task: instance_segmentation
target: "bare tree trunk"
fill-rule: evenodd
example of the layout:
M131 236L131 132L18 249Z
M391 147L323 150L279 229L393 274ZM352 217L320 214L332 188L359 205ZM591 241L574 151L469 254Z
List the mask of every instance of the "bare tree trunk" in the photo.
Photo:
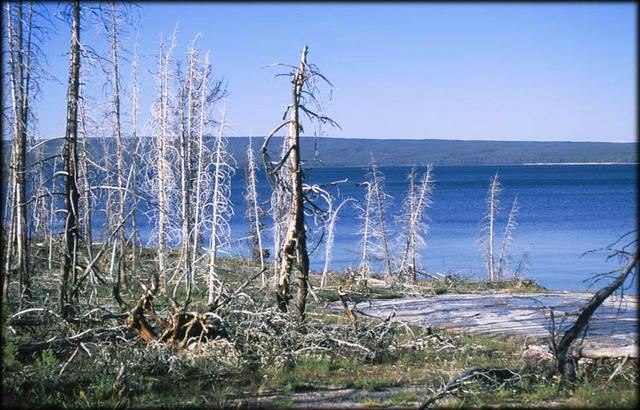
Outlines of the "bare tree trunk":
M333 212L330 205L329 212L329 220L327 224L327 230L325 242L325 261L321 280L320 285L321 288L324 287L331 263L333 248L335 232L335 224L337 220L337 216L342 206L351 201L350 199L342 201Z
M406 262L414 256L411 251L415 250L415 240L416 230L414 216L416 210L415 179L416 172L413 167L409 175L409 189L405 200L408 214L406 229L406 236L405 247L399 269L399 273L404 271ZM409 267L408 270L411 277L411 281L415 283L415 270L411 267L415 268L415 260L414 263L408 262Z
M181 95L179 108L181 129L180 130L180 152L181 196L182 224L181 264L182 276L186 276L187 286L187 295L185 306L190 302L191 290L191 249L190 245L191 227L191 179L192 177L190 151L191 153L191 134L192 130L194 105L193 101L194 89L195 63L195 53L193 45L189 53L188 83L186 88L181 84L180 91ZM184 113L184 102L185 98L187 103L187 108L186 119Z
M361 217L363 219L362 236L362 244L360 256L359 269L361 275L367 276L369 272L368 258L369 244L371 233L371 224L372 202L372 187L370 182L366 182L365 206L364 211Z
M88 135L86 128L86 120L84 99L81 94L79 102L79 112L82 131L82 149L79 158L79 163L82 176L82 201L84 233L84 240L89 260L93 259L92 254L93 237L92 234L92 202L91 197L92 193L88 171L89 171Z
M113 114L115 143L116 169L116 179L118 191L117 196L117 213L116 218L117 226L122 226L117 235L113 245L116 250L116 261L112 260L112 264L117 261L117 266L111 266L110 271L116 270L115 275L118 289L122 286L127 287L127 283L123 264L125 251L125 228L123 224L125 213L124 170L124 150L122 138L121 117L120 87L118 46L118 31L117 27L115 3L111 3L111 34L112 68L113 106Z
M491 281L495 281L494 252L494 231L495 219L499 209L499 194L501 190L498 174L496 174L492 179L489 190L489 195L487 201L488 213L485 219L486 223L486 228L488 232L488 236L486 240L486 266L488 279Z
M9 240L14 244L15 248L7 254L9 268L18 274L20 285L20 296L30 296L30 280L27 229L26 174L26 153L28 124L29 96L31 31L31 19L32 13L30 9L27 25L26 44L24 39L25 31L23 20L23 5L21 0L16 7L16 16L11 11L11 5L7 3L7 25L9 49L9 57L13 122L13 136L12 173L14 190L13 194L14 204L13 202L12 235ZM17 25L15 26L11 23L15 17ZM11 261L15 256L15 265L11 265ZM27 59L26 64L23 58Z
M49 233L48 242L48 270L52 272L53 266L53 231L55 219L55 208L56 202L55 198L53 194L55 191L55 178L52 178L51 183L51 191L49 192L50 196L49 221L48 226L49 224L48 235ZM52 176L55 175L57 168L57 158L54 158L53 166L51 174Z
M291 113L288 133L290 154L289 159L289 165L292 177L291 184L292 197L291 219L282 245L283 253L283 263L280 271L277 295L278 306L282 312L287 310L287 302L290 297L289 282L289 276L293 267L293 263L297 261L296 285L297 283L296 306L297 315L300 320L304 320L308 287L309 260L306 245L306 236L304 218L302 182L303 178L302 169L300 165L300 147L299 142L300 136L299 103L305 78L304 74L305 70L308 47L304 46L302 53L300 63L293 80Z
M373 198L378 221L380 239L382 243L383 259L386 269L385 280L389 282L392 276L392 270L385 222L385 205L384 207L385 196L376 163L373 157L371 166L372 170L372 176Z
M134 54L131 69L131 80L132 86L131 99L131 147L133 147L133 152L131 152L131 157L132 177L131 182L132 202L131 206L133 211L131 218L132 224L132 239L131 243L132 263L131 271L136 273L138 258L136 244L139 239L139 234L136 220L138 205L138 162L142 160L139 155L139 147L140 141L138 135L138 115L139 105L138 100L139 98L137 69L138 65L137 40L134 49Z
M201 209L201 195L204 173L204 153L205 145L204 138L206 119L205 103L208 90L207 87L207 77L209 56L207 52L202 75L202 82L200 92L200 112L197 144L198 148L195 189L194 224L193 242L191 268L190 276L192 283L195 282L195 269L196 259L198 252L200 236L200 217L202 213Z
M514 198L505 229L499 254L496 272L499 279L504 279L507 268L509 255L508 254L509 248L513 241L513 232L517 224L516 217L519 209L518 207L517 198Z
M64 167L64 203L65 217L64 240L65 245L64 260L62 268L62 281L60 287L59 302L61 311L64 317L68 316L76 297L75 292L76 276L76 256L78 236L77 225L77 214L79 198L76 179L77 173L77 141L78 101L80 78L80 7L79 0L73 0L73 18L71 34L70 71L68 86L67 101L67 121L63 153Z
M215 282L218 281L216 269L217 267L217 257L219 248L226 242L228 242L229 234L228 218L230 214L229 204L230 184L230 178L233 170L229 163L229 155L225 148L226 143L224 135L226 108L225 104L221 120L214 144L215 144L214 161L214 175L212 199L212 215L211 220L212 224L210 240L209 255L208 290L208 304L210 305L214 302Z
M3 291L2 292L3 300L7 300L9 287L11 279L11 265L12 259L11 257L15 243L15 223L13 222L15 219L15 179L13 176L13 170L10 166L10 181L7 194L5 224L9 227L9 231L6 234L6 244L2 247L7 251L2 253L2 257L7 259L3 260L3 269L0 273L2 276ZM11 157L12 158L11 163L13 163L13 153Z
M633 270L638 268L638 252L636 249L633 254L628 257L627 263L618 276L607 286L596 292L593 296L579 312L576 321L569 329L565 331L559 342L552 341L552 347L556 359L557 371L565 378L571 381L575 380L577 364L574 360L571 354L571 346L581 333L588 325L591 317L599 306L614 292L623 285L626 279Z
M160 85L159 96L160 101L159 108L160 131L157 136L157 156L158 200L159 211L158 220L158 263L160 274L160 294L166 294L168 264L167 257L167 221L169 209L168 197L167 193L168 189L168 180L170 169L167 158L168 121L169 103L169 70L170 56L172 51L175 46L175 30L171 46L166 54L164 52L164 42L161 46L159 80Z
M305 200L303 182L304 181L300 155L300 135L302 128L299 114L301 110L310 120L339 127L337 123L328 117L317 113L305 106L305 101L319 106L319 102L313 91L317 89L314 79L318 78L331 85L325 77L316 71L315 66L307 64L308 47L304 46L298 67L289 74L292 78L292 102L287 108L284 116L290 118L281 124L265 137L265 141L261 149L269 181L274 187L272 198L272 208L274 215L274 231L286 220L286 232L282 241L276 248L276 270L278 277L276 300L278 309L284 312L288 311L288 303L291 298L290 289L290 274L295 267L297 290L295 307L298 320L303 321L305 317L306 301L309 284L309 258L306 245L306 232L304 208ZM286 125L288 130L282 145L283 151L282 156L277 163L271 163L267 147L270 139ZM292 198L283 203L280 198ZM275 234L276 243L280 238ZM286 213L279 212L286 209Z
M252 254L251 256L254 261L258 259L263 272L261 275L261 286L265 287L265 281L264 268L265 268L263 247L262 243L261 222L261 211L258 199L256 183L256 165L252 147L251 137L249 143L247 150L247 154L246 183L247 185L245 198L247 203L247 214L250 226L250 231L252 238Z

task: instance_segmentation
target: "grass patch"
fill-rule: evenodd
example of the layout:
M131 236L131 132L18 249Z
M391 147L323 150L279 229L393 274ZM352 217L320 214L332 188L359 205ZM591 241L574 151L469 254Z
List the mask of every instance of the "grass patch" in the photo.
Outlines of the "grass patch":
M305 333L294 343L287 332L277 333L275 353L261 351L234 358L226 351L173 353L161 347L151 347L139 339L129 340L115 337L99 342L89 340L82 346L46 349L33 354L20 354L18 346L68 334L78 334L88 329L87 323L63 323L54 315L39 310L20 319L37 319L37 324L15 324L9 319L18 306L3 305L2 407L39 407L114 408L118 407L205 408L235 407L239 402L250 408L256 397L267 394L276 395L271 403L280 407L296 407L296 397L305 393L347 388L359 390L365 399L359 403L374 407L405 406L423 402L430 393L464 370L479 366L494 366L520 370L522 339L457 334L434 330L434 334L451 342L446 345L418 325L409 325L420 344L401 326L390 327L384 336L381 331L355 333L345 315L334 315L324 309L325 302L338 300L336 286L346 288L352 301L401 298L404 290L383 287L373 280L368 285L332 280L329 288L315 290L321 304L309 297L307 313L327 332L339 329L344 337L366 345L372 354L356 354L343 345L305 344ZM621 362L612 361L607 364L586 363L580 366L580 377L574 386L558 383L551 364L521 371L529 375L517 383L495 390L469 394L458 392L436 402L438 406L485 406L558 405L578 407L633 407L638 402L636 361L628 361L616 377L607 380ZM529 281L482 282L448 278L440 281L426 281L405 289L420 289L424 294L461 292L508 291L538 292L544 289ZM58 285L57 273L45 270L42 263L38 266L34 304L21 307L45 307L57 313L54 296ZM220 258L220 279L231 286L242 283L258 270L255 264L233 258ZM141 290L139 282L148 283L155 268L155 251L145 247L139 272L130 272L130 288L121 293L128 302L135 301ZM82 293L79 302L79 312L89 312L98 306L119 313L112 300L110 283L96 283L94 292ZM274 306L272 291L261 289L257 280L245 289L255 305ZM193 291L193 302L188 309L199 310L206 304L206 288L201 285ZM256 342L243 337L233 341L235 352ZM242 329L246 323L234 316L224 326ZM153 299L159 310L168 311L168 302L160 297ZM389 392L379 400L366 399L367 392ZM282 348L281 361L263 361L265 353L278 356ZM124 377L118 377L121 364L126 364ZM124 320L113 320L110 325L123 326ZM177 298L184 296L184 288L178 288ZM264 329L279 326L273 320ZM17 295L11 294L8 300L18 300ZM361 316L358 321L363 324L368 320ZM89 327L104 325L93 321ZM410 391L401 391L407 387L415 387Z

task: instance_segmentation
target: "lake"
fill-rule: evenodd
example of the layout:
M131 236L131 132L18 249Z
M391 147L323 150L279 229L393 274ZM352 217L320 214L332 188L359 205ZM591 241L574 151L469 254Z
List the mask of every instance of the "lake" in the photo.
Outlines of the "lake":
M497 172L502 183L501 208L496 224L496 248L500 245L504 228L513 199L518 196L519 209L511 254L516 261L527 253L528 267L525 275L552 290L588 291L590 276L619 268L622 262L616 258L606 261L608 250L585 254L589 250L604 248L637 227L637 176L636 165L532 165L510 166L437 166L433 168L434 187L432 195L433 205L428 209L429 228L421 255L421 267L431 272L450 273L465 277L485 277L484 251L480 241L482 220L486 210L486 197L491 178ZM338 271L350 266L357 267L360 240L358 210L346 204L338 214L331 270ZM305 171L308 183L319 184L345 179L349 180L339 188L340 200L350 197L363 202L365 189L356 185L366 179L367 168L309 168ZM232 198L235 213L231 220L232 245L227 252L235 256L248 256L248 236L243 195L245 183L243 169L238 169L232 181ZM411 167L380 167L386 179L386 191L391 197L387 217L390 241L397 237L398 229L393 222L407 189L407 177ZM318 235L310 235L310 258L312 270L321 271L324 265L324 244L317 245ZM259 173L258 189L264 210L268 209L270 190L263 173ZM263 242L268 249L273 246L270 217L266 216ZM144 240L149 239L149 220L140 215L137 219ZM104 220L99 213L94 215L94 224L98 227ZM626 293L637 294L635 283L629 285ZM419 174L425 170L417 167Z
M587 251L604 247L614 242L622 235L636 228L637 176L635 165L528 165L524 166L438 166L433 169L434 184L432 207L428 210L429 228L420 264L429 271L458 274L462 276L484 277L484 252L479 240L481 224L486 208L486 196L491 177L498 171L502 185L501 208L496 225L498 247L513 199L517 196L520 208L511 253L517 260L526 251L529 264L526 276L551 289L579 291L588 289L587 279L593 274L609 271L621 265L619 259L605 261L608 251L582 255ZM335 271L358 264L359 223L357 210L347 205L341 209L335 233L335 245L331 267ZM387 218L390 222L399 209L407 188L407 176L411 167L381 167L381 172L386 176L386 192L392 197ZM364 182L367 168L316 168L307 170L306 175L308 183L321 184L346 178L351 182ZM244 188L244 173L240 169L233 180L232 198L235 205L235 215L232 220L232 234L235 239L247 236L247 229L242 192ZM363 188L347 183L340 186L340 198L352 197L361 202L365 196ZM324 263L324 250L321 244L310 257L312 270L322 271ZM264 201L269 200L269 188L261 174L259 194ZM246 247L234 245L234 254L246 254ZM267 246L272 246L271 230L264 233ZM391 239L397 232L397 227L390 223ZM635 285L626 292L636 294ZM264 222L270 227L268 216Z

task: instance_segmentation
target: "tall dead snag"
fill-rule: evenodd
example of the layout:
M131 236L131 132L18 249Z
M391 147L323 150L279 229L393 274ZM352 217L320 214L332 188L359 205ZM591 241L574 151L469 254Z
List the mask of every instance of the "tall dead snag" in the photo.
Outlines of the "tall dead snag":
M171 136L169 112L171 103L170 82L170 75L171 55L175 45L175 29L170 46L165 52L164 38L161 39L159 62L159 69L157 77L158 85L158 96L153 111L156 123L154 147L155 157L151 164L155 172L153 184L157 195L158 213L157 238L157 247L159 275L154 278L154 285L158 286L161 294L166 294L168 262L167 241L167 233L169 222L170 200L169 193L173 179L171 165L169 161L170 140Z
M113 276L115 268L116 285L118 288L122 285L126 286L126 279L124 275L125 231L124 225L125 207L125 176L124 153L124 145L122 136L121 117L120 83L119 64L119 43L118 14L115 2L112 1L110 9L110 25L107 29L111 38L111 74L112 98L112 109L113 131L115 142L115 173L117 189L116 221L117 225L122 226L115 237L114 248L114 255L119 255L113 259L110 268L110 272Z
M558 342L552 337L552 348L556 361L556 369L564 378L571 381L575 380L577 373L577 364L572 355L572 351L571 347L574 342L587 327L592 316L599 306L612 294L623 285L625 281L634 270L638 270L639 255L637 249L632 254L626 253L624 255L627 261L620 273L609 285L597 291L579 312L576 320L572 326L565 332Z
M178 273L182 272L174 289L174 296L180 284L181 278L186 277L186 287L187 291L186 304L190 302L192 278L190 237L191 233L191 180L192 176L191 149L191 139L193 128L194 101L195 61L195 38L188 52L187 77L185 81L179 66L178 70L178 117L179 127L178 134L180 175L180 206L182 227L181 232L181 244L180 261L178 265Z
M485 252L486 262L486 269L487 279L493 282L496 278L495 261L494 251L495 223L496 216L499 211L499 195L501 191L501 186L497 172L492 179L489 188L487 199L487 214L485 217L483 224L483 230L487 232L487 235L484 239L486 248Z
M284 238L291 214L290 209L292 205L292 193L283 182L291 179L290 171L289 167L282 167L279 171L279 179L282 183L276 183L275 178L270 176L268 164L264 163L267 171L267 177L270 182L273 180L272 187L272 193L270 199L270 213L273 223L272 233L274 254L273 261L273 288L277 289L279 281L279 268L281 265L283 254L279 251ZM282 158L287 154L288 150L289 138L283 138L281 146L281 153L280 157ZM263 157L266 154L263 148Z
M365 203L364 207L357 205L357 207L360 211L360 215L357 217L362 221L359 232L362 236L360 244L360 259L358 269L359 272L362 277L368 277L371 269L370 268L368 260L370 247L373 246L371 234L372 228L371 229L372 219L372 191L370 182L366 182L362 185L366 187L365 196Z
M62 265L62 279L59 294L59 304L63 316L67 317L76 297L75 287L76 281L76 261L78 238L77 214L79 202L79 195L77 185L77 146L78 124L78 102L80 79L80 7L79 0L74 0L71 33L70 60L69 76L67 96L67 120L63 150L64 190L64 214L65 218L64 231L64 261Z
M202 192L207 190L204 189L205 163L205 154L206 148L204 140L205 134L205 128L207 124L207 118L205 106L208 91L209 55L207 52L202 74L202 83L200 86L200 93L199 97L200 103L197 137L196 171L194 185L195 195L193 231L193 239L191 255L192 259L191 264L191 270L190 274L192 284L195 280L195 266L199 248L201 217Z
M258 197L256 183L256 175L257 167L253 151L251 138L249 138L249 143L247 149L247 163L245 176L246 178L246 188L245 192L246 210L247 219L249 223L250 234L251 238L251 256L254 261L259 261L262 272L265 268L264 255L262 241L262 227L261 220L263 215L263 211L260 207ZM261 276L261 286L265 287L265 277L264 272Z
M331 85L312 65L307 64L308 47L304 45L298 67L288 66L294 70L289 73L292 79L292 103L288 106L284 116L290 118L273 130L265 139L262 149L265 165L270 183L274 186L274 191L280 189L291 194L287 229L282 242L276 250L278 263L278 281L276 295L277 307L285 313L288 309L288 303L291 298L290 289L290 275L295 267L297 290L295 306L298 319L304 320L308 287L309 259L307 250L304 208L305 202L303 187L304 178L300 155L300 134L302 130L300 114L304 113L310 120L337 126L331 119L315 112L304 104L308 101L319 103L314 94L317 89L315 81L318 77ZM284 144L286 149L279 161L271 163L267 149L268 143L275 133L288 126ZM284 172L280 172L283 167L288 169Z
M425 245L425 237L428 227L426 220L426 210L431 204L431 192L433 187L432 174L432 167L430 164L417 185L416 183L416 173L414 168L409 175L409 189L405 198L403 206L403 212L398 219L398 225L404 227L400 240L403 248L402 258L400 262L399 271L402 274L406 272L411 282L415 283L417 276L417 266L420 255L420 249Z
M9 83L11 103L12 147L10 167L10 201L9 208L12 215L6 252L7 262L5 274L3 296L9 283L7 277L12 273L17 273L20 285L20 296L29 296L31 291L31 283L29 261L26 188L27 165L26 158L32 89L37 87L34 74L36 68L34 59L39 48L37 42L41 33L34 33L38 26L34 26L33 19L35 13L32 2L25 3L6 2L6 30L3 26L3 31L6 35L8 49L7 70L9 74Z
M230 229L229 220L233 213L230 200L231 186L231 179L235 171L233 164L233 158L227 150L227 141L224 135L226 106L225 106L214 143L213 166L213 189L211 202L208 204L211 209L211 228L209 254L208 295L208 304L211 305L214 303L218 278L216 270L217 266L217 258L219 250L224 246L229 244L230 234Z
M516 216L519 210L517 199L517 196L513 202L507 221L498 258L496 273L499 279L504 279L507 273L510 258L509 255L509 249L513 242L513 232L517 224Z
M392 277L393 271L391 265L391 258L389 248L387 227L385 223L385 219L388 202L391 197L384 192L384 176L379 170L375 159L371 156L370 170L368 175L369 179L368 186L372 210L371 236L377 240L375 251L383 262L385 270L385 279L388 283L392 283Z
M81 150L79 156L79 171L78 180L79 190L82 194L80 198L80 207L82 210L81 225L88 257L92 258L93 235L92 230L92 192L89 171L90 156L89 155L89 144L88 140L89 136L87 129L86 102L83 95L83 87L80 87L79 110L80 132L82 139Z
M131 146L135 148L130 161L132 180L131 178L132 203L131 205L133 212L131 219L132 235L131 247L132 261L131 271L136 272L137 262L136 242L139 238L138 230L136 220L138 204L138 179L137 181L139 163L143 160L138 156L138 151L141 141L138 135L139 85L138 84L138 65L137 40L134 47L133 58L131 65Z
M332 257L335 233L335 225L338 218L337 217L339 210L347 203L354 200L349 198L343 201L333 211L333 202L329 202L328 219L326 225L325 254L325 258L323 271L320 284L320 288L324 287L330 266Z

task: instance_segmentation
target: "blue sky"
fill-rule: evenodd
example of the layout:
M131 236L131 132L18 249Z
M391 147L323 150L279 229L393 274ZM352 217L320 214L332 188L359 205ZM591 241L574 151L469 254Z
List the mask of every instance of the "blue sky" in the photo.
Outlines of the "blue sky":
M342 125L342 130L329 130L328 135L340 137L601 141L634 142L636 133L636 4L461 4L449 3L295 4L141 3L137 11L139 18L123 40L130 51L137 34L141 56L142 123L146 119L156 86L148 70L154 70L160 35L169 36L178 21L178 47L175 55L184 57L190 41L200 32L200 49L210 50L214 72L228 81L227 117L232 124L229 134L262 136L277 124L290 97L288 80L272 78L279 70L261 67L275 62L296 63L303 44L310 45L309 57L335 85L332 100L326 104L326 112ZM69 35L67 23L54 19L55 31L46 45L49 72L60 81L46 81L36 107L41 135L48 137L62 135L64 127ZM96 101L104 97L102 73L95 67L88 79L88 91ZM99 52L106 53L105 43L91 24L83 38ZM46 7L52 11L58 4L49 2ZM125 92L130 86L125 76Z

